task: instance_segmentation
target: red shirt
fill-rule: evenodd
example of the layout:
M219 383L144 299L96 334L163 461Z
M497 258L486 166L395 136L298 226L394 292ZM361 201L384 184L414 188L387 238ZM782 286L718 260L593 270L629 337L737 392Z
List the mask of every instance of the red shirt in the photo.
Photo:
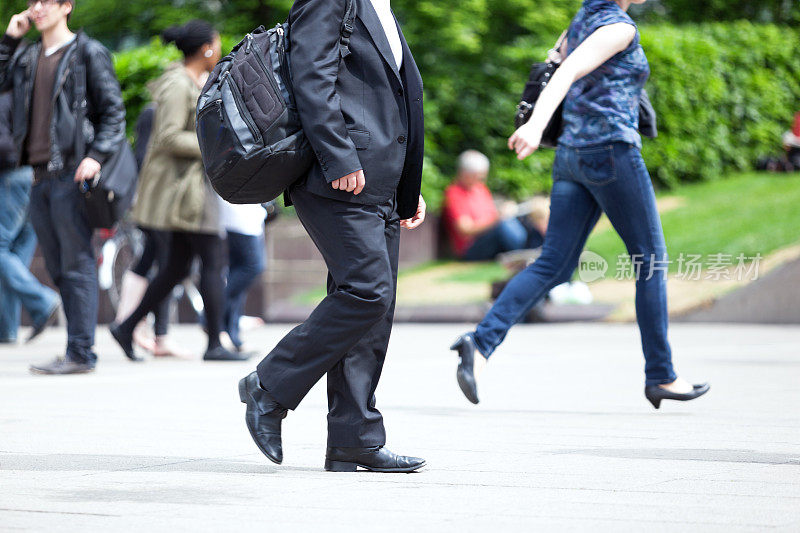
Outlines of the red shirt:
M458 256L462 256L474 242L476 237L464 235L457 230L456 221L463 217L467 217L477 224L491 224L499 218L490 190L481 182L468 189L458 183L453 183L445 189L443 215L445 225L453 250Z

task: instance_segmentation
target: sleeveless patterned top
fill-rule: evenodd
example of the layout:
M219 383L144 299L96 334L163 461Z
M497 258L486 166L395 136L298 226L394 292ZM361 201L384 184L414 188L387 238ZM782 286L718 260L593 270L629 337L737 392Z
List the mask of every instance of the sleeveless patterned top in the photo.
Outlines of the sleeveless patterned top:
M638 131L639 97L650 72L648 61L640 44L640 36L637 28L635 37L626 49L612 57L594 71L574 83L565 98L563 115L564 128L558 144L576 148L621 141L641 148L641 137ZM568 55L572 53L585 39L600 27L617 23L626 23L637 27L633 20L613 0L584 0L583 5L573 20L568 31Z

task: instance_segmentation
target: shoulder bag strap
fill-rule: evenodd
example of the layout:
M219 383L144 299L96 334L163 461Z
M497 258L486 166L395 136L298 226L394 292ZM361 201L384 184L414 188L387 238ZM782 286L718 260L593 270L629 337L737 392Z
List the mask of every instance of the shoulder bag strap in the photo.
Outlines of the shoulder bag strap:
M563 31L560 37L554 46L554 47L549 50L547 54L548 62L561 64L565 58L560 55L561 48L563 44L567 37L568 29ZM561 58L557 61L555 61L555 57Z

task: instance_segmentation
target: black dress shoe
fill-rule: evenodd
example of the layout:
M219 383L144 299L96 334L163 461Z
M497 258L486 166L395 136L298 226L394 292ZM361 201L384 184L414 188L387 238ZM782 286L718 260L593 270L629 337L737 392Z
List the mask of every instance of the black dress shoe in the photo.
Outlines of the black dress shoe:
M261 388L257 372L253 372L239 382L239 393L241 402L247 404L246 415L246 424L252 438L262 453L274 463L281 464L283 459L281 431L282 419L286 417L288 411L274 400L266 391Z
M48 375L59 375L82 374L93 372L95 369L95 364L76 362L65 358L59 357L49 363L38 365L30 365L30 371L35 374Z
M331 447L327 448L325 466L325 471L340 472L354 472L360 467L373 472L394 473L411 473L423 467L426 463L424 459L398 455L381 446L362 448L347 448Z
M252 352L240 353L230 351L221 346L219 346L206 352L203 357L203 361L245 361L251 358L253 354Z
M33 330L25 342L26 344L31 342L45 331L47 327L54 323L58 315L58 312L60 308L60 303L56 303L53 307L51 311L48 315L46 319L38 324L33 326Z
M133 345L133 339L132 334L127 334L123 332L119 324L113 324L109 326L109 331L114 339L122 349L126 357L130 360L136 362L144 361L144 359L136 355Z
M707 383L693 385L693 391L688 393L675 393L667 390L657 385L650 385L645 387L645 396L651 403L655 409L659 409L662 400L666 400L687 401L695 399L703 395L709 391L710 385Z
M483 357L477 350L471 333L466 333L456 340L450 349L458 351L460 362L457 369L457 382L462 392L471 403L475 404L479 403L476 380L474 370L476 353L478 357Z

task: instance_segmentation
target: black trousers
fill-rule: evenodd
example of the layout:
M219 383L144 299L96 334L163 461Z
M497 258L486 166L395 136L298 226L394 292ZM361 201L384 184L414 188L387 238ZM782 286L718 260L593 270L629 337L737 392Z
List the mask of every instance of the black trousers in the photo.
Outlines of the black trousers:
M152 279L157 272L166 266L169 256L171 232L139 227L144 237L144 249L138 261L131 271L140 277ZM170 299L166 297L156 308L154 312L154 329L156 336L165 336L168 331ZM154 269L155 273L151 274Z
M385 359L394 316L400 228L395 199L380 205L362 205L324 198L297 188L290 194L299 218L322 255L329 270L327 295L305 322L286 335L258 366L258 374L263 388L286 408L295 409L314 385L326 374L328 387L328 445L338 447L384 446L386 437L382 416L376 407L375 393Z
M138 323L149 313L153 311L168 297L175 286L189 276L194 258L198 257L201 263L200 282L199 290L203 300L208 334L208 350L220 346L220 335L224 297L224 287L223 270L225 266L224 241L217 235L182 232L171 232L169 253L166 263L151 282L139 306L120 326L121 330L127 334L131 334Z

